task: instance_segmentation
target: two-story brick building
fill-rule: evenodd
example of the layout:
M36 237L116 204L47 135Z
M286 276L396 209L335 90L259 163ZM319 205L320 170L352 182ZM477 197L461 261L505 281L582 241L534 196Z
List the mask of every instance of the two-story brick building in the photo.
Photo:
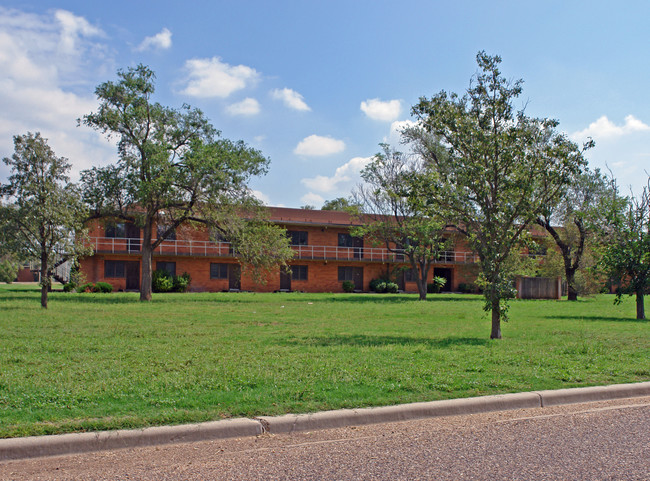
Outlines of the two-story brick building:
M173 238L165 240L154 251L153 270L161 269L177 275L186 272L191 274L191 291L207 291L246 290L264 292L287 290L311 292L342 292L343 281L352 281L357 291L368 291L371 280L385 275L389 271L395 274L400 288L405 291L417 291L415 282L408 270L404 255L381 246L372 245L366 240L351 236L350 231L357 221L345 212L310 210L269 207L269 217L271 221L287 229L295 256L290 262L291 272L278 271L268 275L265 283L256 283L251 276L242 273L240 265L229 243L212 241L207 230L199 227L182 227ZM80 261L81 269L89 282L107 281L117 290L139 290L140 284L141 230L133 224L111 221L97 221L91 225L90 240L94 248L94 255L86 257ZM452 250L443 253L429 275L431 282L433 275L446 277L448 281L444 290L457 290L459 283L474 282L475 270L471 268L476 259L459 238Z

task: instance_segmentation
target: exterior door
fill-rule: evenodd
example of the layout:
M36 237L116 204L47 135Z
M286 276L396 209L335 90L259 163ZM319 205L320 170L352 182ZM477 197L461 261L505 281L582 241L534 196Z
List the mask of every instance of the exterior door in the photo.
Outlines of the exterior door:
M353 269L353 281L355 286L355 290L362 291L363 291L363 268L361 267L356 267L354 268Z
M363 245L363 238L361 237L353 237L352 240L353 240L354 254L354 258L358 259L362 259Z
M126 286L125 285L126 290L140 290L140 263L137 261L126 261L125 264Z
M284 269L281 269L280 274L280 290L291 290L291 273Z
M241 266L238 264L229 264L228 269L229 289L234 290L241 290Z
M434 274L433 272L434 277L445 277L446 281L445 285L441 288L441 292L451 292L452 288L452 269L448 268L434 268Z
M125 228L125 232L128 244L127 247L129 252L139 252L141 249L140 228L134 224L130 223L126 223Z

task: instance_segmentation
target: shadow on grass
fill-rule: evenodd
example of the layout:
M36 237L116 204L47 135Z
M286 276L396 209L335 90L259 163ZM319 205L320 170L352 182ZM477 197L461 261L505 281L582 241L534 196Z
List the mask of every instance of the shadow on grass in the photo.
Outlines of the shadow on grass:
M558 318L574 320L596 321L619 322L634 322L643 323L650 322L650 319L642 319L619 317L593 316L580 316L576 315L572 316L568 315L562 315L560 316L544 316L544 318L549 319L553 319L557 320Z
M330 302L353 303L408 303L419 302L418 296L411 294L397 294L393 295L381 294L358 294L350 295L338 294L333 294L322 301ZM483 297L476 296L444 295L429 294L424 302L452 302L483 301Z
M336 336L305 338L293 338L280 341L286 345L302 345L322 347L339 346L366 347L378 347L392 345L400 345L404 346L413 345L424 345L433 348L447 348L455 346L484 346L490 343L489 339L481 338L459 337L448 337L440 339L422 338L417 338L402 336L394 336L346 335L334 335Z

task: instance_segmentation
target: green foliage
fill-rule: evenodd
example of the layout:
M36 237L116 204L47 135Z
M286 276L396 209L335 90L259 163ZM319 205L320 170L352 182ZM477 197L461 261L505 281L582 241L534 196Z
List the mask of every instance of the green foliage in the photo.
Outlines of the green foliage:
M355 217L364 224L352 230L352 234L359 237L365 236L373 243L383 245L407 261L417 274L416 282L421 300L426 299L426 280L431 266L439 257L440 252L451 246L451 240L443 235L445 226L444 215L420 203L414 198L413 185L424 174L424 167L419 158L407 155L390 148L387 144L382 144L383 152L377 154L361 173L364 183L357 188L353 195L353 203L357 205L357 212Z
M74 282L68 282L63 285L63 291L67 293L69 292L73 292L77 286L76 285Z
M343 281L342 284L343 291L347 293L351 293L354 292L355 288L355 286L353 282L351 281Z
M175 292L187 292L189 288L191 282L191 278L190 274L185 272L182 275L173 277L173 285L172 290Z
M85 233L83 222L87 215L87 211L76 186L69 182L68 173L71 167L67 159L56 156L40 133L14 136L14 155L2 161L12 170L7 184L1 186L0 191L3 197L10 202L6 205L0 204L0 247L16 254L19 258L39 261L41 266L41 306L46 308L51 279L57 261L61 258L75 259L77 255L90 252L83 244Z
M77 292L82 293L90 293L95 292L95 285L91 282L79 286L76 290Z
M458 286L458 290L462 293L466 294L470 293L472 294L476 294L480 293L479 287L472 283L460 283Z
M435 276L432 283L428 283L427 286L427 292L430 293L440 293L441 290L445 285L447 281L446 277Z
M7 255L0 258L0 281L8 284L12 283L16 278L20 267L20 263L14 260L11 256Z
M157 270L152 273L152 286L153 292L158 293L171 292L174 285L173 278L167 271L163 270Z
M517 245L520 236L572 179L586 163L579 148L564 134L557 132L558 121L528 117L523 110L516 111L515 103L522 92L522 81L508 81L498 69L502 58L479 52L477 59L479 69L464 96L443 91L429 99L423 98L411 109L418 122L417 126L406 130L405 135L413 150L423 157L429 170L428 175L421 179L412 198L438 212L442 209L451 216L458 229L466 235L471 247L479 256L486 310L493 312L491 338L501 338L500 320L507 314L507 300L513 296L513 273L508 267L508 258Z
M326 200L320 210L337 211L341 211L346 212L353 211L359 207L352 201L343 197L339 197L332 200Z
M618 282L617 296L615 302L620 303L623 294L636 295L637 307L637 319L645 319L644 296L650 289L650 177L639 198L621 198L614 182L607 213L607 223L603 228L607 237L607 241L604 247L601 264L612 278Z
M93 292L102 293L110 293L113 291L113 287L111 284L104 282L98 282L94 285Z
M399 290L399 286L395 283L389 280L384 279L380 278L375 278L370 281L369 286L371 291L378 293L397 293Z

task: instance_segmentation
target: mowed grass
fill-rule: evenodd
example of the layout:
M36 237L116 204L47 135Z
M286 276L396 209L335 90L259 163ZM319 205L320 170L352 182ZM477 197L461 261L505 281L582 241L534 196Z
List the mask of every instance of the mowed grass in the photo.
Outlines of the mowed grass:
M157 294L152 303L139 303L137 293L83 294L51 293L48 311L40 308L37 286L0 285L0 437L9 437L204 421L231 417L311 412L319 410L373 406L511 392L643 381L650 380L650 322L634 320L634 299L626 298L622 306L614 306L610 295L570 303L566 301L512 301L511 321L502 325L503 340L489 341L490 322L479 296L433 294L427 302L419 302L412 295L208 293L200 294Z

